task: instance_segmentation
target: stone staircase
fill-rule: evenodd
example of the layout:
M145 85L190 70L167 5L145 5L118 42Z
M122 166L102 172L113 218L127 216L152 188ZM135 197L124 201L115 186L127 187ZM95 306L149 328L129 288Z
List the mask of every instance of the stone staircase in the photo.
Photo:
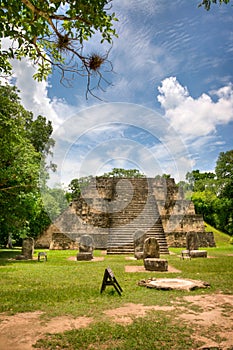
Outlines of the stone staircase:
M121 179L117 187L117 193L115 194L113 210L110 216L110 225L109 236L107 246L107 254L134 254L134 234L139 231L143 235L146 237L153 236L158 240L161 254L169 254L167 243L157 205L155 198L149 185L147 179L142 178L141 180L137 179L137 184L134 179L130 179L131 184L129 184L129 179Z

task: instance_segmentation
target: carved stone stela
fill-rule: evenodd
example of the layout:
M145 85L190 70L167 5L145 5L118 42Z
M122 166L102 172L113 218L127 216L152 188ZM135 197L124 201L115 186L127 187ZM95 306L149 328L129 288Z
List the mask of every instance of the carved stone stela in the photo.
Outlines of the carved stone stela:
M94 259L93 258L94 243L92 237L87 235L83 235L80 239L79 246L79 252L77 255L77 260L86 260L86 261Z
M160 259L160 252L159 245L157 239L153 237L150 237L145 240L144 244L143 255L144 266L146 270L153 271L167 271L168 269L168 264L167 260L163 259Z

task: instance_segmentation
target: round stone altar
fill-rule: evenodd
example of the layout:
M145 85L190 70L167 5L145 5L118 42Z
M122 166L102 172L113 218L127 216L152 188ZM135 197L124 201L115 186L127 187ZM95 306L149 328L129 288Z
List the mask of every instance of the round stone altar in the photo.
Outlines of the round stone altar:
M192 290L200 288L206 288L210 286L209 283L203 281L187 279L175 278L161 278L155 279L157 278L152 278L147 280L142 280L137 284L140 286L144 286L148 288L153 288L161 290L171 290L175 289L180 290Z

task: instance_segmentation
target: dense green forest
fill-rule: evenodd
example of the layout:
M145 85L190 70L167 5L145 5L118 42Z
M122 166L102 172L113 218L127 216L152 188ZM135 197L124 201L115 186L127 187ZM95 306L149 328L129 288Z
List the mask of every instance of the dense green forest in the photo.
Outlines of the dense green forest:
M186 174L186 181L180 182L178 186L182 186L187 197L189 197L194 202L196 213L203 214L204 220L211 225L224 232L233 235L233 160L233 149L225 152L221 152L218 157L215 168L215 172L205 172L201 173L199 170L194 170Z
M47 121L45 117L41 116L34 118L32 114L24 109L20 102L16 88L11 86L0 86L0 193L0 209L1 213L0 222L0 245L11 244L11 240L17 241L21 238L28 236L36 237L51 222L44 208L40 190L41 186L45 186L47 176L47 170L45 164L45 158L51 152L54 142L50 136L53 130L51 122ZM52 163L50 166L55 167Z

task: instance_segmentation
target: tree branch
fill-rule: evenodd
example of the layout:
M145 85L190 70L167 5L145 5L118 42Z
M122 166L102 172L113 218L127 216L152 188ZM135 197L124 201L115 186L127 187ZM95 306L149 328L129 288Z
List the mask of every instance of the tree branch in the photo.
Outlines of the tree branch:
M27 8L31 10L34 15L35 13L40 16L43 17L48 20L49 18L49 16L43 11L39 9L28 0L21 0L21 1Z

